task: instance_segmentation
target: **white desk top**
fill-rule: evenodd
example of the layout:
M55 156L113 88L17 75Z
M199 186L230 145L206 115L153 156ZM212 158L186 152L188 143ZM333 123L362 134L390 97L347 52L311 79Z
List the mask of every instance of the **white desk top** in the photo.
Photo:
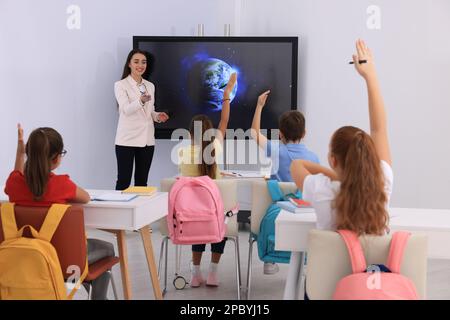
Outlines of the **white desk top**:
M429 257L446 259L450 259L450 250L446 244L450 242L450 210L402 208L391 208L389 212L391 216L389 226L392 231L400 230L425 233L428 235L429 250ZM302 214L295 214L282 210L278 216L275 223L275 246L277 250L298 251L307 251L307 240L309 230L316 228L316 216L314 213Z
M155 199L164 195L164 192L157 192L150 196L139 196L129 201L101 201L95 200L83 205L83 207L88 208L92 207L93 208L99 207L110 208L118 208L116 207L125 208L135 208L140 206L145 203L151 199ZM89 189L85 191L87 191L91 197L95 196L99 196L103 194L117 193L121 193L120 191L102 190L93 189Z
M168 193L164 192L158 192L151 196L139 196L127 202L107 201L92 201L83 205L85 222L86 227L103 229L124 230L137 230L154 222L166 216L168 211ZM117 192L109 190L92 190L87 190L91 196L106 193ZM0 192L0 202L8 201L8 197L4 193L4 187Z
M421 231L425 230L432 231L443 231L450 232L450 210L428 209L398 208L391 208L389 212L391 216L390 221L390 227L393 229L398 229L403 228L412 231ZM316 216L314 213L302 214L293 214L282 209L275 223L281 223L310 225L315 227L316 220Z

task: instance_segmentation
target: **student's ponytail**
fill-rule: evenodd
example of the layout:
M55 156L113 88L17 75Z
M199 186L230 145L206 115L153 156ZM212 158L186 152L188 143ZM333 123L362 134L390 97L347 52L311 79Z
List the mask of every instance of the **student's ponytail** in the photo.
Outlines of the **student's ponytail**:
M33 196L35 201L39 201L45 193L51 170L52 161L63 151L63 143L62 138L58 132L51 128L38 128L30 134L26 147L27 160L25 164L24 174L26 182Z
M351 230L359 234L368 234L381 235L385 233L388 223L388 214L386 210L387 197L384 190L384 178L375 146L370 136L361 129L353 127L343 127L337 131L333 136L331 144L331 152L335 157L342 171L340 191L335 200L335 208L337 212L336 221L336 225L337 229L342 229Z
M190 132L192 139L192 144L200 147L200 157L201 163L197 165L199 165L199 170L201 175L204 176L204 175L208 176L212 179L216 178L217 167L215 150L214 145L214 134L210 138L211 133L210 129L214 129L212 122L208 116L204 115L197 115L192 118L190 128ZM198 132L196 132L195 127L196 122L201 124L201 136L198 136ZM209 150L209 153L204 151L211 145L207 151Z

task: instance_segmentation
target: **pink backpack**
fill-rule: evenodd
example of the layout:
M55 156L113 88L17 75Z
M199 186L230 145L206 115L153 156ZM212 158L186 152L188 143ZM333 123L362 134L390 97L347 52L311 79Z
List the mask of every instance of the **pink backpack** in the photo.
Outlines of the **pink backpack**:
M405 248L410 234L406 232L396 232L392 237L387 265L387 267L380 265L374 265L367 268L363 251L358 237L354 232L346 230L340 230L339 233L344 240L350 256L353 274L341 279L337 285L333 298L336 300L418 300L419 298L414 284L411 280L400 274L401 265Z
M174 244L196 244L217 243L222 241L224 237L226 228L225 223L224 207L219 189L213 180L207 176L199 177L179 177L171 189L169 196L169 210L167 218L169 236Z

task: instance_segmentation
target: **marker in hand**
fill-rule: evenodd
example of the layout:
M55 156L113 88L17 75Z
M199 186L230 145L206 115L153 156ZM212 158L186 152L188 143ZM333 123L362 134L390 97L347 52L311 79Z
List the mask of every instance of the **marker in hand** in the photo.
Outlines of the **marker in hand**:
M358 60L359 64L363 64L367 63L367 60L359 60L359 62ZM350 61L352 62L349 62L349 64L354 64L354 61Z
M146 89L145 85L141 83L138 87L139 87L139 92L140 90L141 95L145 95L146 91Z

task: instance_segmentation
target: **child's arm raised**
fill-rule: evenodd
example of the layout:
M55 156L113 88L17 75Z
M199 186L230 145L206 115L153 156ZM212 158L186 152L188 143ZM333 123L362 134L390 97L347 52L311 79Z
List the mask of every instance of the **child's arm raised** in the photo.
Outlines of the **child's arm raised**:
M310 161L302 160L293 160L290 167L291 175L298 188L303 191L304 182L307 176L313 174L323 174L330 178L333 181L338 180L337 174L332 170Z
M379 158L385 161L390 165L392 164L391 156L388 138L386 113L382 96L371 51L361 39L356 42L357 55L353 55L353 60L357 71L365 80L367 85L369 104L370 134L374 142ZM360 60L366 60L368 63L359 63Z
M23 135L23 130L20 124L17 125L18 133L18 140L16 156L15 165L14 171L15 169L23 174L24 172L25 152L25 145Z
M228 124L230 112L230 96L237 81L237 74L233 73L230 77L229 81L224 91L222 106L221 117L218 127L218 129L221 134L219 138L222 142L225 136Z
M252 123L251 134L252 138L256 141L259 147L264 148L266 148L265 147L267 143L267 139L260 131L261 114L263 109L265 105L269 94L270 94L270 90L268 90L260 95L258 98L257 104Z

